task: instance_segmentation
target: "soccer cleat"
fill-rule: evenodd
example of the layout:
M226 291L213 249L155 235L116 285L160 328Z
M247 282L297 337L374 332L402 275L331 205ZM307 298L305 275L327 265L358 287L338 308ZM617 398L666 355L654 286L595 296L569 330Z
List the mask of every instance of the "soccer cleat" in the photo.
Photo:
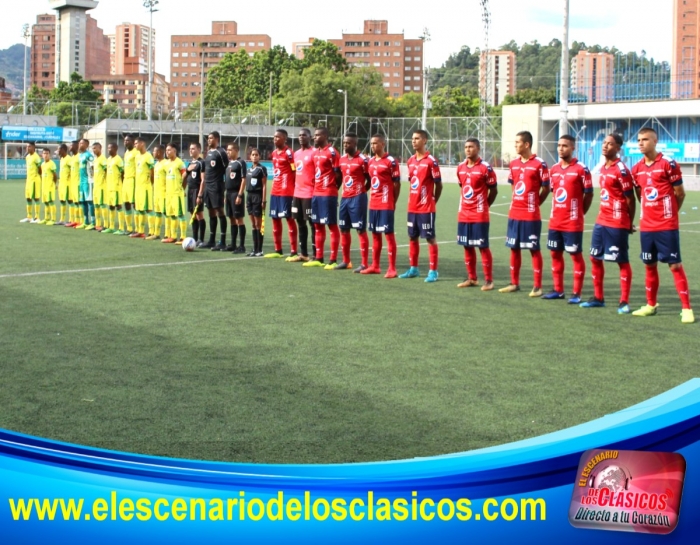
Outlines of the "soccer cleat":
M99 226L101 227L95 227L95 231L100 232L101 232L106 228Z
M418 267L414 267L412 266L404 273L400 275L399 276L400 279L407 279L420 277L420 273Z
M176 239L169 237L162 239L161 243L169 244L170 243L175 243L176 241Z
M600 308L605 307L605 304L604 300L596 299L595 297L591 297L587 302L580 303L580 308Z
M22 219L18 222L23 223L31 223L32 219L32 218L27 217Z
M145 233L133 233L129 236L132 238L136 238L135 239L139 238L141 239L145 239L146 237Z
M56 224L53 221L47 220L45 224L45 225L50 226L52 226Z
M426 283L433 283L438 281L438 279L439 275L437 270L429 270L428 274L424 281Z
M458 288L465 288L478 286L479 284L477 279L466 279L466 280L462 282L457 285Z
M305 267L325 267L325 264L317 259L314 259L314 260L306 262L301 266Z
M30 222L32 224L39 224L40 222L41 221L37 218L33 218L35 219L31 219Z
M145 240L159 240L160 238L158 235L152 234L145 238Z
M398 277L397 271L394 269L389 269L385 275L384 276L385 279L394 279ZM381 272L377 270L377 275Z
M631 310L629 304L626 302L620 302L617 312L619 313L617 314L631 314Z
M565 297L565 293L563 292L552 291L542 296L541 298L545 300L553 300L564 299Z
M368 267L364 265L361 265L355 269L354 270L353 272L356 274L361 274L363 271L368 269Z
M581 303L581 298L580 294L576 294L574 293L568 301L568 304L572 304L577 305Z
M56 222L55 221L54 225L59 226L65 226L66 224L66 222L60 221Z
M337 262L334 261L324 266L324 270L334 270L338 268L338 266Z
M200 240L201 241L197 241L196 246L197 248L201 248L204 244L204 242Z
M240 246L235 249L234 249L232 253L235 254L245 254L246 250L247 249L243 246Z
M297 254L292 254L284 260L286 261L284 262L295 263L300 262L302 261L302 257Z
M253 251L252 251L245 256L247 257L255 257L256 255L257 254Z
M226 246L225 251L228 252L232 252L237 248L232 244L230 244Z
M264 254L264 258L269 258L273 259L278 258L283 258L284 256L282 250L278 250L280 251L276 251L266 254Z
M264 253L261 251L256 253L255 252L254 257L263 257L264 259Z
M342 262L340 264L336 264L338 265L334 268L337 270L344 270L348 269L352 267L352 263L348 263Z
M374 266L370 266L361 271L360 274L364 275L381 274L381 271L379 267Z
M45 220L41 220L37 223L44 226L46 224L48 220L44 219Z
M632 316L644 317L648 317L653 316L657 314L658 304L653 306L646 304L636 311L632 312Z
M520 291L520 289L519 285L517 285L509 284L509 285L503 288L499 289L499 293L512 293Z
M184 239L180 238L179 239L175 239L173 240L173 244L176 244L181 245L184 241Z
M90 224L89 224L85 226L85 230L87 231L91 231L96 229L94 225Z
M538 298L542 297L542 291L540 287L533 287L533 288L529 294L529 297L534 298Z
M300 256L301 258L301 262L306 263L310 261L311 259L310 257L306 256Z
M202 245L198 245L199 248L204 249L211 249L215 247L216 245L212 242L208 242L204 243L200 244Z
M117 229L119 230L115 230L112 234L117 235L124 235L128 234L124 231Z
M224 251L225 251L225 245L218 243L213 248L212 246L211 251L219 252Z
M77 224L75 227L75 229L85 229L87 227L86 224Z
M692 309L682 309L681 314L681 322L685 324L691 324L695 322L695 320L694 313Z
M138 232L132 232L128 234L129 238L137 238L139 234Z
M102 234L111 234L115 232L113 229L107 228L101 231Z
M494 288L494 284L491 280L491 282L487 282L481 287L481 291L492 291Z

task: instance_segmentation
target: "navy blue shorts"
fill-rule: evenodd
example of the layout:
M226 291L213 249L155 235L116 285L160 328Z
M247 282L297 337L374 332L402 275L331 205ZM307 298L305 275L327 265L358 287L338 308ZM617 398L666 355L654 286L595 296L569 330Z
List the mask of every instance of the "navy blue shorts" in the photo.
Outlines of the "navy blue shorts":
M629 231L626 229L609 227L595 224L592 235L590 254L594 259L619 263L629 263Z
M561 252L565 251L571 254L577 254L582 252L583 242L583 232L568 232L551 229L549 229L547 247L553 251Z
M283 196L271 196L270 199L269 216L274 219L279 219L292 218L292 205L293 197Z
M659 261L670 265L681 263L680 243L679 230L665 230L667 231L643 232L640 233L641 245L641 259L646 264L651 264Z
M395 212L392 210L369 210L369 230L374 233L394 234L394 230Z
M485 248L489 248L489 230L490 224L487 222L471 223L459 222L457 240L458 244L466 247Z
M366 192L351 198L343 198L340 205L339 220L339 225L341 229L348 230L352 228L361 231L365 230L367 226L367 215L368 201Z
M506 247L517 249L540 250L540 240L542 223L540 220L534 221L508 219Z
M411 238L415 238L419 237L425 239L431 239L435 238L435 213L410 213L409 211L407 220L408 232L408 236Z
M337 224L338 198L334 196L314 196L312 199L312 221L314 224L335 225Z

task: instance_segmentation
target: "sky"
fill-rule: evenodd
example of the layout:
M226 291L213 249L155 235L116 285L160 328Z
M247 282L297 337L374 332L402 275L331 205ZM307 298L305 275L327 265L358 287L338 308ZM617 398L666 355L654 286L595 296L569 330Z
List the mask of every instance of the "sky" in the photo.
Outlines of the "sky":
M211 19L237 21L239 34L270 34L273 43L285 46L289 52L292 43L313 37L325 39L340 38L343 32L351 33L362 32L364 19L385 19L389 21L389 33L404 33L406 38L418 38L427 27L432 38L425 51L426 65L440 67L451 53L457 52L464 44L474 48L483 46L484 38L480 4L479 0L431 0L427 2L412 0L385 0L375 3L362 3L371 6L371 10L364 11L351 4L337 4L268 0L259 4L223 0L219 2L183 0L160 0L153 25L157 32L156 71L169 77L170 36L174 34L208 34L211 30ZM570 0L570 41L582 41L591 45L615 46L622 51L646 51L648 57L671 62L673 0ZM493 49L514 39L519 44L535 40L545 44L554 38L562 39L564 0L489 0L491 14L490 45ZM124 22L148 24L149 16L141 0L100 0L98 7L90 12L106 34L113 33L116 25ZM12 3L12 9L3 9L3 31L0 35L0 50L21 42L22 24L35 22L37 14L50 12L48 0L24 0ZM9 4L11 0L2 0L2 4Z

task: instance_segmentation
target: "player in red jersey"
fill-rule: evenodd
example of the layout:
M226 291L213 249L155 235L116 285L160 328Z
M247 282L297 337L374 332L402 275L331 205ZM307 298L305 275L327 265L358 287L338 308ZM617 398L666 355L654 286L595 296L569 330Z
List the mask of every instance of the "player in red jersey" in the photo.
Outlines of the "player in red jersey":
M420 247L419 238L425 238L429 245L429 273L424 282L432 283L438 281L438 249L435 232L435 215L436 205L442 193L442 184L440 168L437 161L427 150L428 133L422 129L413 132L412 143L415 154L408 161L408 173L410 184L410 191L408 205L408 234L410 238L409 251L409 258L410 268L398 278L414 278L420 276L418 265Z
M641 258L646 267L646 282L647 304L631 314L638 316L651 316L657 314L657 295L659 284L658 261L669 264L682 305L681 319L682 323L693 323L695 319L690 304L688 281L681 262L679 227L679 211L685 198L681 169L676 162L665 158L662 153L656 151L658 136L653 129L644 127L638 133L639 149L644 156L642 160L633 167L632 172L637 198L641 201L640 220Z
M373 241L372 263L370 267L361 272L361 274L381 274L380 261L382 246L382 232L387 240L389 267L385 276L388 279L397 278L396 263L396 254L397 248L394 230L394 218L396 205L400 192L400 169L396 160L385 152L386 140L383 135L375 134L371 139L371 148L373 155L368 164L371 188L369 208L369 229L372 233Z
M300 147L294 154L296 177L292 212L297 223L300 250L299 255L287 257L286 262L309 262L308 246L309 226L311 230L311 253L315 257L314 225L312 221L312 201L314 185L314 169L313 156L316 150L310 145L311 135L309 129L303 128L299 130L298 139Z
M559 138L557 149L560 161L550 169L550 180L553 196L548 235L548 247L551 253L554 290L541 298L547 300L564 299L564 272L565 268L564 251L570 253L574 266L573 294L568 303L577 305L581 303L581 294L586 268L582 253L584 224L584 217L590 207L593 197L593 189L590 171L573 157L575 149L575 138L570 135L564 135Z
M545 201L550 191L550 181L549 170L545 162L532 152L533 137L529 131L521 131L516 135L515 148L519 157L510 163L510 174L508 182L513 186L512 202L509 213L506 246L511 248L510 268L511 272L511 284L500 289L501 294L520 291L521 249L527 249L531 252L534 277L534 285L529 297L541 297L542 275L543 261L540 249L541 222L540 207Z
M465 264L467 271L467 279L458 285L459 289L479 285L476 270L476 255L475 248L479 248L485 280L485 284L481 287L482 291L493 291L492 256L489 246L489 236L490 218L489 209L497 197L497 177L491 166L480 158L480 141L475 138L468 138L465 144L465 150L466 160L457 167L457 174L458 182L461 188L461 194L458 217L458 229L457 240L460 245L464 246L465 256Z
M368 158L357 150L358 136L352 133L346 133L343 142L344 155L340 157L340 168L343 179L343 192L339 215L343 261L335 270L352 268L350 253L351 249L351 239L350 228L357 229L360 243L361 265L353 272L360 273L368 268L368 258L369 242L367 232L367 189L371 186L368 171Z
M605 306L604 287L605 261L617 262L620 270L621 293L618 314L629 314L631 310L628 304L632 278L632 270L629 263L629 235L635 231L634 222L636 207L631 173L618 157L623 144L622 137L616 133L606 136L601 150L606 161L600 172L600 211L593 230L590 255L594 288L594 297L580 304L580 308L597 308Z
M275 147L271 157L273 165L273 181L269 214L273 222L274 252L266 254L264 258L283 258L282 241L282 234L283 230L282 219L286 219L290 244L290 257L295 257L297 253L297 226L292 211L293 199L295 188L295 163L293 153L287 145L288 133L283 129L277 129L273 140Z
M337 224L338 190L342 181L342 176L339 167L339 154L328 141L328 131L326 127L321 127L315 130L314 139L316 149L313 156L315 184L312 200L312 220L314 224L316 245L316 254L314 260L304 263L303 267L322 267L326 270L334 270L337 266L337 256L340 239L340 232ZM328 225L331 235L331 244L330 259L328 264L324 265L324 250L326 235L325 225Z

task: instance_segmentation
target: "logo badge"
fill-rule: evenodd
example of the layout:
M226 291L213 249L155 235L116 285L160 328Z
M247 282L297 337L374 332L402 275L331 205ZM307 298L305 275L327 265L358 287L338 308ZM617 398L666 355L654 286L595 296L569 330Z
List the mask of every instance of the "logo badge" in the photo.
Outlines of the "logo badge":
M371 181L371 187L376 190L379 189L380 185L380 181L378 177L373 177Z
M414 190L418 189L420 185L420 181L418 177L417 176L413 176L411 179L411 183L410 186L412 190Z
M315 177L316 179L320 179L321 177L321 170L318 166L315 171Z
M302 161L298 161L296 164L296 171L298 172L302 172L303 170L303 163Z
M519 181L516 185L514 191L517 196L522 196L525 192L526 188L526 184L522 181Z
M344 180L344 184L346 188L351 188L353 184L353 178L350 176L346 176Z
M686 468L686 462L682 455L675 453L628 451L605 449L596 449L585 452L581 457L569 511L569 521L575 528L597 529L654 534L667 534L673 531L677 525Z
M562 203L566 202L568 195L568 194L565 188L558 188L555 194L555 199L557 203Z
M465 185L463 188L463 196L464 200L468 201L472 199L474 195L474 191L471 185Z
M281 173L280 169L277 168L273 170L273 176L274 178L278 178L279 177Z
M658 197L659 196L658 191L655 187L649 187L645 188L645 196L646 200L651 201L655 201Z
M211 160L210 163L210 164L213 169L216 165L216 161L215 160Z
M607 202L609 199L610 198L609 193L607 189L601 189L600 196L601 201Z

